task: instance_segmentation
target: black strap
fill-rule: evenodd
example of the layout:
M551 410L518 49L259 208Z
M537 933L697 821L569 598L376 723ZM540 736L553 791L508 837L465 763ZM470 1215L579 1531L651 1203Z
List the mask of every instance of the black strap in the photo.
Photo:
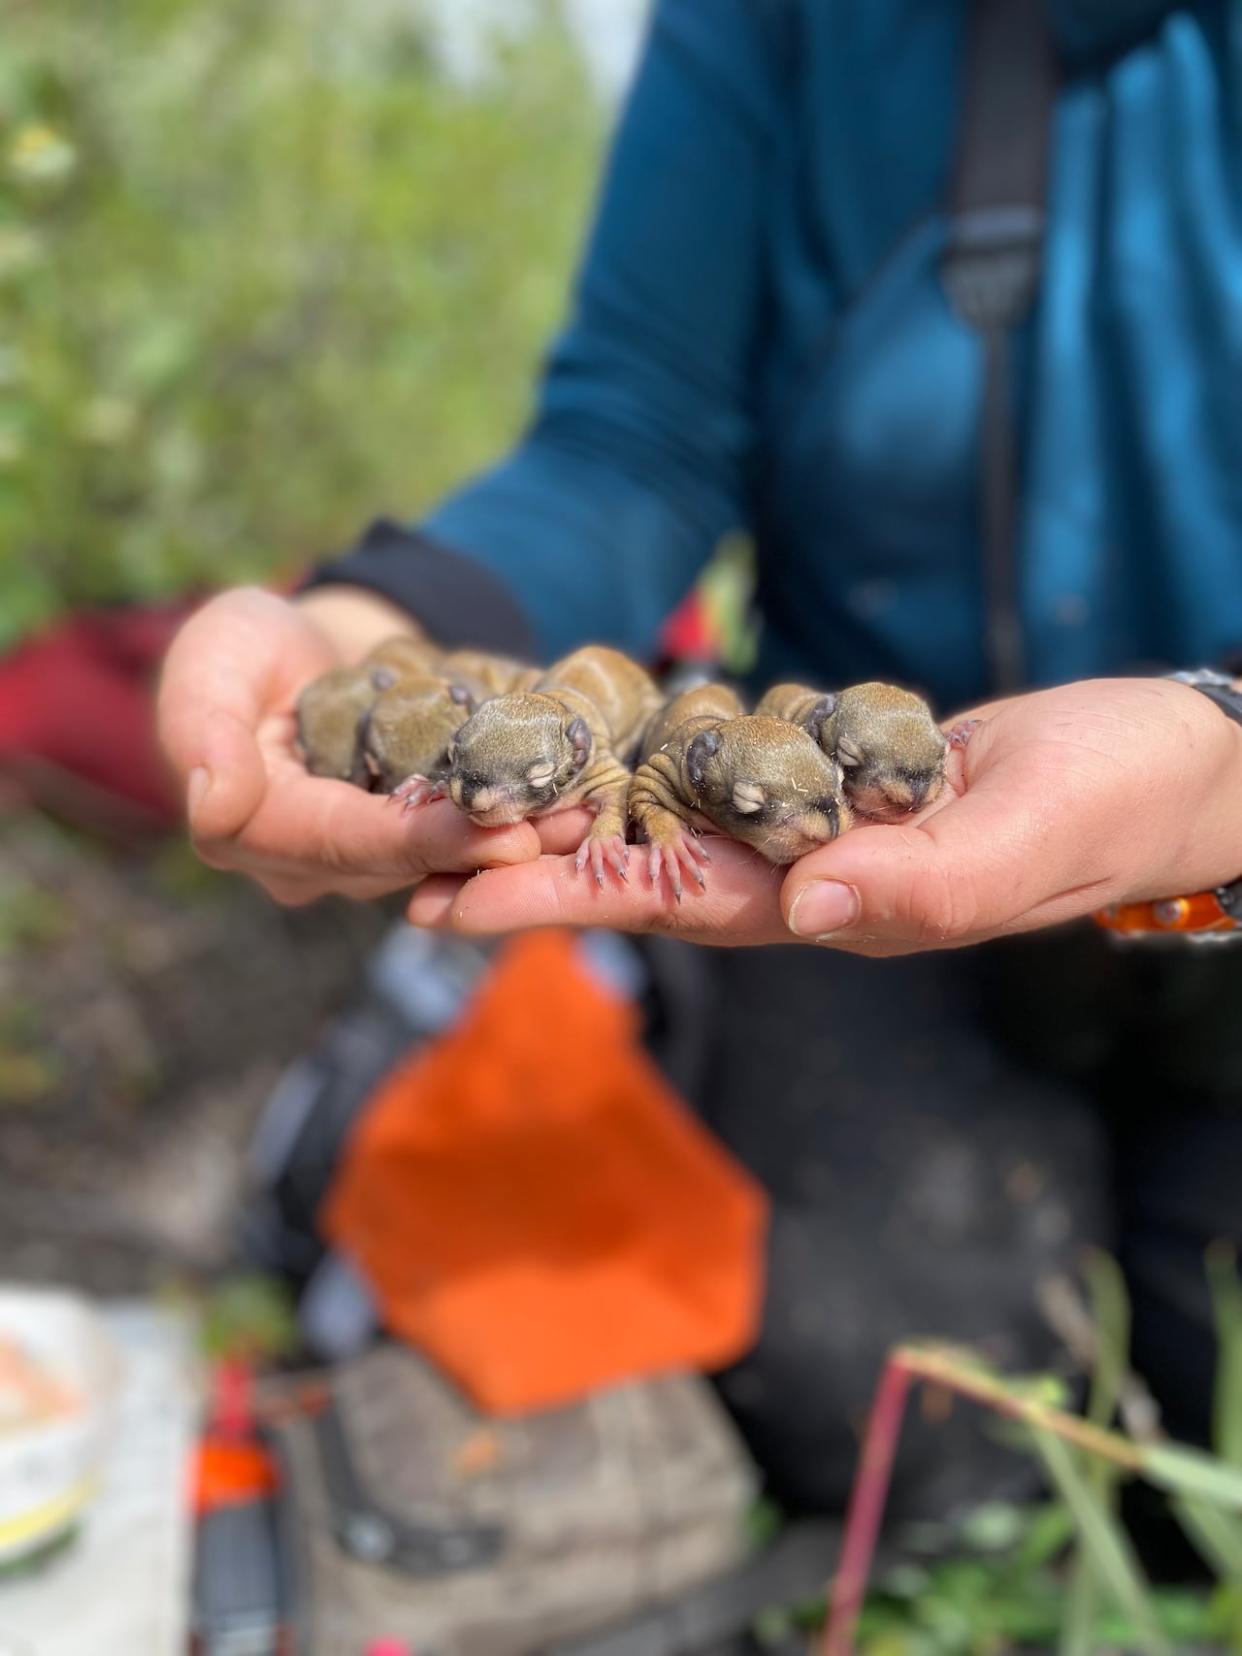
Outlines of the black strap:
M312 1419L312 1430L334 1533L343 1550L366 1564L386 1566L416 1577L438 1576L491 1564L500 1556L505 1538L503 1527L494 1523L439 1524L412 1521L386 1507L369 1492L358 1469L336 1401L332 1398Z
M1242 692L1230 686L1209 685L1202 684L1193 686L1216 704L1225 715L1237 723L1242 724Z
M957 316L984 336L984 378L981 417L981 503L987 659L994 688L1005 692L1021 686L1026 675L1015 539L1017 476L1011 379L1010 330L1028 314L1038 290L1044 238L1048 140L1057 84L1056 63L1043 0L971 0L964 91L950 202L950 222L941 272L947 296Z

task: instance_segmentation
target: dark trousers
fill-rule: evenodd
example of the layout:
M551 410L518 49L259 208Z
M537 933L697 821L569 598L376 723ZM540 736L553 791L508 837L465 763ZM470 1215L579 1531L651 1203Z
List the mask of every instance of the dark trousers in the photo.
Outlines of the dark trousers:
M756 1350L719 1379L721 1390L779 1496L793 1506L839 1509L848 1491L863 1422L885 1353L895 1341L920 1334L973 1344L1013 1372L1065 1365L1036 1297L1040 1277L1072 1266L1088 1241L1112 1248L1127 1272L1134 1312L1134 1365L1153 1389L1172 1434L1206 1440L1215 1355L1202 1255L1212 1238L1242 1236L1242 949L1117 951L1085 926L1055 935L880 963L807 948L699 951L708 1035L687 1088L713 1129L763 1181L773 1200L765 1322ZM946 1420L912 1411L897 1469L895 1510L940 1515L959 1503L1029 1487L1029 1464L986 1432L973 1408L958 1404Z

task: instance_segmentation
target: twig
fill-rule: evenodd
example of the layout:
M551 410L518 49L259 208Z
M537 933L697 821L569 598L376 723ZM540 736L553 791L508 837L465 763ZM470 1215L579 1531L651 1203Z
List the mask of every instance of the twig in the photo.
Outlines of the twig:
M1147 1461L1142 1449L1117 1435L1032 1398L1015 1395L1006 1385L957 1352L908 1346L897 1348L889 1357L878 1386L849 1503L839 1565L832 1587L822 1656L854 1656L857 1623L869 1579L911 1382L917 1380L939 1384L1008 1417L1045 1431L1134 1474L1140 1472Z
M851 1656L855 1628L864 1597L887 1498L912 1375L898 1352L885 1365L868 1422L861 1454L850 1499L838 1568L831 1590L830 1609L823 1656Z

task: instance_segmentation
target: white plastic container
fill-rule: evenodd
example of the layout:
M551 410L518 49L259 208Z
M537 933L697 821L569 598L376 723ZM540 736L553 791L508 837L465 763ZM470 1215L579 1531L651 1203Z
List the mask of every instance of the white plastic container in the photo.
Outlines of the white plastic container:
M0 1428L0 1565L43 1548L76 1524L94 1496L120 1378L119 1357L100 1320L83 1299L67 1292L0 1287L0 1341L13 1341L41 1367L70 1390L74 1400L73 1412L34 1425Z

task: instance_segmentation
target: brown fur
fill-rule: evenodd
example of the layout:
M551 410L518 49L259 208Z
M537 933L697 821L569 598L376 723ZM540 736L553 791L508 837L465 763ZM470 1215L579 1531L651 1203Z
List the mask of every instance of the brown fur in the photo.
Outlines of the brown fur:
M458 730L475 709L471 693L446 678L429 675L403 678L377 696L362 722L363 753L379 792L391 793L411 775L437 779L447 772L449 747Z
M517 659L489 654L478 650L458 649L441 656L436 670L444 677L469 689L475 701L479 703L490 698L531 688L541 676L541 670Z
M298 703L298 738L308 768L314 774L348 780L365 787L375 778L383 791L391 792L408 777L442 775L447 766L446 749L457 729L483 700L527 685L539 676L538 670L518 661L475 650L442 651L436 644L412 634L396 634L376 645L358 666L333 670L306 687Z
M677 857L687 844L686 829L709 825L748 845L774 863L785 864L833 838L850 825L838 767L802 729L775 717L745 714L735 693L721 685L704 685L675 698L650 727L629 793L629 814L651 845L664 855L678 895ZM659 877L660 857L652 856L652 879Z
M948 743L924 701L912 692L876 680L851 687L834 696L793 684L774 685L761 700L756 711L788 719L809 732L843 767L845 793L856 812L881 820L898 820L935 799L943 787Z
M443 652L427 639L411 634L396 634L382 641L369 652L364 661L364 665L374 665L391 669L397 677L420 677L436 671Z
M485 826L513 822L573 803L586 803L598 813L590 837L597 846L625 835L625 797L630 778L626 765L661 698L646 671L616 650L597 646L575 651L544 672L530 689L500 696L484 703L459 731L452 752L447 791L461 809Z
M297 704L297 737L307 769L314 775L352 782L365 787L368 782L368 771L363 757L360 725L381 689L392 681L388 669L367 664L332 670L304 687Z

